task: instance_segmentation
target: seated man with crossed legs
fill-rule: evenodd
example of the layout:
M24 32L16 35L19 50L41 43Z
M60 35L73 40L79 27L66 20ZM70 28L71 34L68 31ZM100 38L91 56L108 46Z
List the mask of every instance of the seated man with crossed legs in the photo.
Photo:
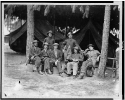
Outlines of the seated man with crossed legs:
M50 64L50 50L48 49L48 45L49 45L46 41L44 44L44 48L41 52L39 56L40 56L41 60L42 62L43 60L44 66L44 72L47 74L51 74L53 73L49 70L51 69Z
M41 67L41 60L39 56L39 55L41 52L41 50L38 46L38 42L39 41L35 40L33 41L33 45L31 49L30 48L29 58L27 64L30 62L34 62L35 66L33 68L33 72L36 71L38 71L38 73L41 73L41 69L40 71Z
M54 50L50 51L50 63L53 65L57 66L57 68L59 72L60 76L62 73L61 63L62 57L62 53L58 48L59 43L58 45L58 43L54 43L53 46L54 46Z
M88 59L82 63L81 71L79 76L78 79L81 79L85 76L87 67L91 65L93 65L94 68L95 66L95 65L98 60L100 56L100 52L97 50L95 50L93 45L91 44L89 44L87 49L84 51L84 55L88 57Z

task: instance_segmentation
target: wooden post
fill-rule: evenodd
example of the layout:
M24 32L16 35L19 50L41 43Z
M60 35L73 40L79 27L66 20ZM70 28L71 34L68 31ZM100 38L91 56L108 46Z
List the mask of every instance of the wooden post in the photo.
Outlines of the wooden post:
M28 59L30 50L32 46L32 44L34 37L34 14L33 5L27 5L27 38L26 51L26 57L28 61Z
M98 75L99 77L103 77L104 78L106 64L107 60L108 46L109 33L110 23L110 14L111 10L110 5L106 5L105 8L104 22L103 29L102 45L101 53L101 57L99 65Z

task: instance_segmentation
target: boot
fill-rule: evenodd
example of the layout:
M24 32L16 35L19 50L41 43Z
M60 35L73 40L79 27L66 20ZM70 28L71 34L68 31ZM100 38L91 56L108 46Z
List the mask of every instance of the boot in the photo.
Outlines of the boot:
M52 75L51 74L53 73L49 70L51 69L48 69L48 74Z
M48 74L47 68L44 72L46 74Z
M78 79L83 79L85 75L83 74L85 73L80 73L80 76L79 74Z
M68 75L67 74L63 72L63 73L60 74L61 77L68 77Z
M68 77L72 76L72 74L67 74Z
M76 79L77 76L75 75L73 75L73 79Z
M39 74L42 75L43 75L43 72L42 71L38 71Z
M38 73L42 75L43 75L42 68L41 64L38 69Z
M63 72L61 72L60 71L59 76L62 76Z

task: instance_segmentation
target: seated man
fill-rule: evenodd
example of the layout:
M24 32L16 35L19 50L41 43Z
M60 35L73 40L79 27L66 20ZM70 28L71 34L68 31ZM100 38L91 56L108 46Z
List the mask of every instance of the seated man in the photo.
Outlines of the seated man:
M84 61L82 65L80 74L78 78L81 79L85 76L87 67L91 65L93 65L93 67L94 67L97 61L97 58L98 60L100 56L100 52L98 50L94 50L94 48L92 44L89 44L87 49L84 51L84 55L88 57L89 58L85 61Z
M39 55L44 64L44 72L48 74L52 74L52 72L50 70L50 51L48 49L48 45L49 45L46 41L44 44L44 48L41 52L40 55Z
M51 52L50 55L51 56L50 61L53 65L57 66L60 76L61 75L62 71L61 65L62 53L59 49L58 51L58 46L59 44L58 43L54 43L53 46L54 46L54 50L50 51Z
M78 65L79 61L83 61L83 58L81 54L79 54L81 53L77 51L79 50L80 51L78 47L76 47L78 46L74 47L73 52L69 58L70 61L67 63L67 73L70 77L71 73L71 69L73 69L73 78L76 78L77 73L78 69Z
M33 72L37 70L40 66L41 62L41 60L39 56L40 52L41 54L41 50L38 46L37 48L38 44L38 41L36 40L33 41L33 46L30 50L29 56L29 60L27 61L31 61L35 63L35 66L33 68ZM37 71L40 73L40 70Z

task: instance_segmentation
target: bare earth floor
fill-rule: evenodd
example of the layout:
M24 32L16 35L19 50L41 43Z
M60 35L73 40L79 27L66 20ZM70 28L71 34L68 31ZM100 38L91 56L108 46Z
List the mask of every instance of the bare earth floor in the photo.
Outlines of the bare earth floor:
M3 83L2 88L2 97L13 98L56 98L76 98L95 97L117 97L119 96L118 91L119 91L118 86L119 81L115 82L114 83L113 78L110 77L112 72L106 72L108 73L106 78L104 79L100 79L95 76L93 77L86 77L86 78L81 80L75 79L73 79L69 77L62 77L55 75L40 75L36 72L32 72L32 66L28 65L27 67L25 64L25 55L19 54L9 49L8 45L5 45L4 51L4 55L5 59L4 67L2 67L3 71L3 75L2 82ZM24 87L19 90L14 90L15 84L15 83L19 81L20 80L22 87Z

